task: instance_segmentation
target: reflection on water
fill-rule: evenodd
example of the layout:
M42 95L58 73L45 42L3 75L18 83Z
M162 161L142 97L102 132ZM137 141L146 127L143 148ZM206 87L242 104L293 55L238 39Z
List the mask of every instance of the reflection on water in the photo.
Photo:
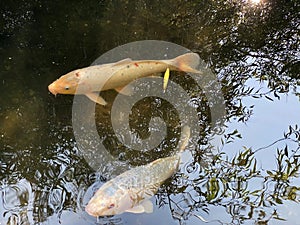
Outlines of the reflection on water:
M299 25L299 3L295 1L266 1L248 5L249 1L172 1L98 1L65 3L52 1L27 1L17 4L10 2L1 3L0 11L3 27L0 31L1 77L0 121L0 224L152 224L158 221L162 224L196 224L210 222L209 224L281 224L285 223L298 224L296 211L299 207L299 150L300 132L296 114L285 115L285 122L275 114L283 108L284 94L299 95L299 39L296 29ZM74 137L72 125L72 96L50 96L47 92L48 84L68 71L88 65L104 52L121 44L142 39L161 39L183 45L198 53L209 65L217 75L221 83L226 105L227 127L219 127L225 131L219 146L220 150L211 154L209 142L209 114L205 100L188 76L175 72L170 80L178 83L190 91L192 103L197 105L199 112L198 120L202 132L194 141L196 147L189 149L193 157L180 171L164 184L152 200L155 204L154 214L124 214L113 217L95 219L88 216L84 211L84 206L96 190L113 172L113 163L100 171L94 171L81 155ZM146 151L141 155L123 146L116 138L110 125L105 122L110 116L110 107L105 108L98 106L96 119L99 133L112 154L130 166L145 164L157 158L172 154L173 146L178 140L178 117L166 102L146 98L133 108L131 124L141 137L147 137L151 118L158 115L169 124L169 139L152 151ZM286 104L290 111L299 110L297 98L292 102ZM267 88L262 89L255 83L247 83L251 78L264 83ZM105 99L115 99L116 93L109 90L105 95ZM274 133L280 123L280 132Z

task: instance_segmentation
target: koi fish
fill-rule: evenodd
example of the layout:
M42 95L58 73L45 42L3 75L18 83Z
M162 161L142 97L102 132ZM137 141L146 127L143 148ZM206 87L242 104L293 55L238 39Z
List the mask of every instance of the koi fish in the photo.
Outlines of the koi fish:
M119 92L126 95L130 95L130 88L123 88L128 84L136 79L164 72L168 68L171 70L202 74L199 70L195 69L199 63L199 55L195 53L186 53L173 59L165 60L132 60L129 58L113 63L92 66L72 71L62 76L48 86L48 90L54 95L59 94L83 94L95 102L102 105L106 105L106 101L96 92L112 89L114 89Z
M136 167L121 174L107 182L102 186L100 188L91 199L85 209L88 214L92 216L105 216L121 214L125 212L138 213L153 213L153 204L149 199L157 192L161 184L175 173L178 169L181 158L181 154L186 147L190 136L190 128L186 125L183 129L183 137L180 142L180 151L173 156L158 159L148 164Z

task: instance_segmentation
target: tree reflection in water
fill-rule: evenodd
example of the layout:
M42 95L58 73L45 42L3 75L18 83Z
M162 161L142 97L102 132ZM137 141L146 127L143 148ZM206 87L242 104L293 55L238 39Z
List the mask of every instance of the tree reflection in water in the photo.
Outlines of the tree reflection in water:
M58 218L53 223L59 224L65 212L75 213L71 217L91 223L82 209L86 201L85 193L92 184L97 181L105 182L107 177L101 173L94 173L81 156L76 146L71 127L71 118L72 98L58 96L55 100L46 94L46 86L60 75L70 70L88 65L100 54L118 45L137 40L150 39L160 39L180 44L198 53L209 65L217 75L222 85L226 106L226 120L244 122L251 118L255 108L243 105L244 97L263 98L267 101L281 98L285 92L298 95L299 77L299 3L295 1L271 0L249 5L249 1L154 1L98 1L65 3L52 1L27 1L21 1L22 6L11 2L0 3L3 28L0 32L3 61L1 66L2 90L3 96L0 100L0 141L1 145L0 158L1 195L0 213L0 223L13 224L41 224L50 220L54 216ZM260 224L268 224L271 219L288 219L286 215L282 215L277 210L278 205L299 201L299 187L293 183L299 172L299 127L287 125L287 130L283 137L286 147L269 146L277 152L274 168L263 171L258 165L257 151L246 146L234 157L229 157L225 152L210 154L210 146L206 146L210 131L208 117L204 116L199 118L199 122L204 128L196 141L198 149L190 149L193 155L193 161L164 184L156 196L157 206L169 206L173 218L183 222L196 216L204 222L213 207L222 207L228 216L223 222L221 217L217 223L238 224L249 222ZM154 154L144 153L143 158L116 142L111 129L106 123L101 123L99 129L113 153L132 164L143 164L172 153L172 146L166 144ZM223 135L223 146L242 138L238 130ZM98 219L100 224L122 224L120 217ZM98 118L105 120L109 117L109 110L98 108ZM268 90L262 90L256 86L251 86L250 78L267 85ZM183 78L175 74L172 79L184 85L188 77ZM202 115L208 115L204 105L200 105ZM139 112L151 117L151 113L141 109ZM204 102L196 93L195 102ZM172 127L175 132L173 138L177 140L176 127ZM142 126L147 131L147 119ZM173 222L166 219L166 225ZM116 93L106 93L113 97ZM141 119L133 117L133 122Z

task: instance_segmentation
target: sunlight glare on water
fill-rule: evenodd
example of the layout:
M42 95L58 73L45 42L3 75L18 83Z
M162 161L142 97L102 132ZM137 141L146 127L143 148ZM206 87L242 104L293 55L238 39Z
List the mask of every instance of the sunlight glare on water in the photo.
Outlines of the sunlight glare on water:
M250 0L251 3L255 4L259 4L262 0Z

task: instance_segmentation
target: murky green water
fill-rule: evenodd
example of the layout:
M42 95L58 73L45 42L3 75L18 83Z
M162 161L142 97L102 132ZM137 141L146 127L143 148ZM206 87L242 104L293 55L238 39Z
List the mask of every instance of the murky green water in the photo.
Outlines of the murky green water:
M300 137L299 120L300 111L299 96L299 30L300 22L298 1L262 1L258 5L250 1L122 1L67 1L36 1L0 2L0 50L1 54L0 75L1 80L0 117L0 224L185 224L299 224L297 213L300 209L299 146ZM189 149L193 157L181 170L166 182L152 200L155 206L152 214L125 214L96 220L84 213L84 207L96 189L111 176L129 167L148 163L155 159L173 154L179 138L179 118L175 109L168 102L155 98L142 100L132 111L131 124L140 137L147 137L150 131L149 122L152 117L161 117L168 125L168 137L156 148L141 152L127 148L115 136L110 121L111 106L117 94L114 90L102 94L109 103L107 107L97 106L95 112L97 129L105 147L123 163L109 162L96 172L82 152L74 136L72 124L72 113L73 97L65 95L55 97L48 92L47 87L54 80L73 69L88 66L101 55L111 49L129 42L149 39L170 41L198 53L216 75L221 84L226 108L225 122L217 127L223 132L213 146L215 150L211 152L209 141L212 135L209 106L192 78L182 73L172 73L171 80L181 85L189 94L198 113L197 123L201 132L191 140L194 144Z

